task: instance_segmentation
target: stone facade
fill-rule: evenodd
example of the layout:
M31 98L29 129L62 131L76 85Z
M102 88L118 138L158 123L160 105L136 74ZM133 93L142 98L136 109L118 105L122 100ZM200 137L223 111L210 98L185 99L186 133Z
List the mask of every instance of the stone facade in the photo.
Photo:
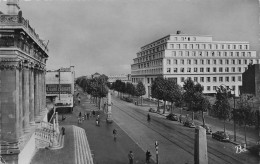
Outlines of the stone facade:
M35 32L33 28L29 25L29 21L24 19L21 12L18 14L7 14L9 15L0 14L0 130L0 137L1 145L12 145L16 145L18 150L21 150L23 146L26 142L24 138L31 138L27 134L32 134L35 123L42 121L37 119L41 112L45 110L46 106L45 86L46 62L48 55L48 50L46 46ZM8 155L8 146L6 146L6 152L3 153Z

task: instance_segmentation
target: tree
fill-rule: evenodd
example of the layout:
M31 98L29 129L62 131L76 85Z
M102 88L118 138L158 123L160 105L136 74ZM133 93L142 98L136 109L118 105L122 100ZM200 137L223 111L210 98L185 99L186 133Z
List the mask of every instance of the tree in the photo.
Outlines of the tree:
M145 87L141 81L139 81L136 87L136 96L140 97L141 95L141 106L142 104L142 96L146 94L146 92Z
M167 84L166 87L167 101L171 102L170 114L171 113L173 112L173 104L174 102L178 102L180 97L181 97L181 88L175 81L168 79L166 81Z
M192 112L192 120L194 120L194 112L198 111L198 108L196 108L196 105L200 102L203 90L203 89L202 85L198 83L197 84L193 84L195 83L189 78L188 79L184 81L183 89L185 90L184 94L184 98L185 102L189 104L189 108Z
M159 101L163 99L163 95L165 90L164 87L164 81L163 77L157 77L153 82L151 88L151 90L152 98L156 98L158 100L158 104L157 111L159 111Z
M230 93L227 88L221 86L215 90L217 91L216 95L216 101L213 107L213 109L215 113L218 118L224 121L224 133L225 131L225 124L226 120L230 118L231 110L231 108L228 99L230 95Z
M209 100L201 94L201 95L198 96L198 100L196 104L195 110L197 111L201 111L202 116L203 126L205 126L205 121L204 112L205 112L212 107L211 106L211 105Z
M236 109L234 114L237 116L235 116L236 118L237 123L238 121L239 126L245 125L244 126L245 143L246 144L247 144L246 131L246 126L249 125L253 124L253 119L254 121L255 114L252 110L252 108L249 103L247 98L246 95L242 95L240 98L240 99L237 103L237 109Z

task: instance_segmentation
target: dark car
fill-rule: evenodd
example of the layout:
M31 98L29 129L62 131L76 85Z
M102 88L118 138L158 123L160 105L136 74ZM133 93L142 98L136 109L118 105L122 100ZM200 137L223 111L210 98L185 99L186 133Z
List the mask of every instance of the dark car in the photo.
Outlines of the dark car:
M186 120L184 123L184 127L185 126L192 128L195 128L195 126L194 122L190 120Z
M218 131L214 133L212 133L212 138L222 141L229 141L229 135L223 131Z
M158 112L157 111L157 110L153 108L149 108L149 112L154 113Z
M178 116L175 114L170 114L166 116L166 119L174 121L178 121Z
M211 129L208 125L203 125L205 126L202 125L200 126L206 129L206 134L212 134L212 130Z

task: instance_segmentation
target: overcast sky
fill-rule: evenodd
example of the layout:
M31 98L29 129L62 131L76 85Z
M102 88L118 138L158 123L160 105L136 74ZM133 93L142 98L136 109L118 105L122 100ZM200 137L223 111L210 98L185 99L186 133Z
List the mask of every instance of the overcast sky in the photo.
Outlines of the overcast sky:
M31 25L46 43L49 39L49 58L47 62L47 69L57 69L61 67L67 67L74 64L76 71L76 76L87 75L97 72L109 75L131 73L131 65L140 47L153 41L161 38L169 34L175 34L178 29L187 34L212 35L214 40L223 41L249 41L253 50L259 50L259 9L258 0L20 0L20 5L24 18L29 20ZM5 11L5 5L6 1L0 0L0 10Z

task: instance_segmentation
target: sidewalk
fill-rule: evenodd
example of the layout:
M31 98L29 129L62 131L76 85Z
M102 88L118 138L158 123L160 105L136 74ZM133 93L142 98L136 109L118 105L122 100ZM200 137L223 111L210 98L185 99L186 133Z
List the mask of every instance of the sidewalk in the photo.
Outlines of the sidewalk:
M100 113L100 126L96 126L95 121L96 117L90 117L90 119L84 121L80 124L78 126L84 129L86 133L89 143L91 151L93 155L94 164L128 164L128 154L130 150L134 152L134 164L145 164L145 151L147 150L143 150L114 122L110 124L106 123L106 117L102 109L99 112L98 108L87 99L87 95L80 92L81 101L80 105L74 106L73 116L72 116L65 120L66 124L73 124L73 120L72 117L78 116L80 111L83 114L90 111L94 110ZM114 141L112 132L115 128L117 131L117 139L118 140ZM150 164L154 164L154 161L151 160Z

